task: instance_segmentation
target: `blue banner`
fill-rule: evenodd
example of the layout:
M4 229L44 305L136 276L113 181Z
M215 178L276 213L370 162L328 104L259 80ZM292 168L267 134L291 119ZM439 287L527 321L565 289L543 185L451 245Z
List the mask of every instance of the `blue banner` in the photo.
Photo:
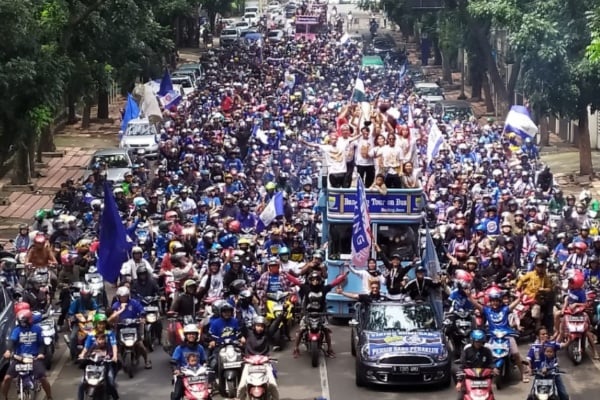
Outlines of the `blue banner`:
M441 354L443 350L443 346L440 334L437 332L420 332L412 334L397 335L386 333L373 333L368 335L368 347L369 355L374 356L387 353L416 354L436 355Z
M367 267L369 256L370 258L371 246L371 224L367 207L365 189L362 179L358 176L356 198L357 200L354 205L353 230L351 247L352 253L352 262L355 267Z
M366 198L368 206L368 211L370 215L377 214L421 214L423 206L423 200L421 195L401 193L389 193L385 195L377 193L370 193L366 192ZM357 197L355 193L332 193L327 196L327 201L328 213L354 213L357 202Z

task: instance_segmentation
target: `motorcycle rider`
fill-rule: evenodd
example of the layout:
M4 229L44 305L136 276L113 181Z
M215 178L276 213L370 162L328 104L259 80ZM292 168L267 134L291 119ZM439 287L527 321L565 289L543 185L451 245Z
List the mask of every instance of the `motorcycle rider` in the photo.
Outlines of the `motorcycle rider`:
M238 339L242 345L245 344L245 338L241 336L241 331L238 319L234 318L233 319L234 309L229 303L224 303L220 309L220 317L216 319L210 324L209 331L211 338L209 345L209 349L212 350L212 356L209 362L211 369L216 370L217 362L217 347L223 344L225 339L233 338L234 339Z
M270 351L269 338L268 334L266 332L266 319L262 316L255 316L253 322L253 329L248 334L244 348L245 355L261 355L268 356ZM273 400L279 400L279 393L272 365L269 363L266 367L268 380L268 397ZM237 398L241 400L245 400L247 392L247 382L248 370L246 365L243 370L237 392Z
M230 267L229 271L224 274L223 280L223 284L226 289L236 280L242 280L246 282L250 282L248 275L244 270L241 259L238 255L234 255L229 263Z
M114 331L110 330L107 323L107 319L106 314L96 313L93 320L94 329L86 338L84 347L78 358L85 359L88 354L92 354L96 349L105 350L112 363L107 366L107 384L108 394L112 396L114 400L120 399L119 398L115 383L115 379L117 372L118 353L117 344L117 340ZM78 400L82 400L84 396L83 389L83 385L81 385L78 392Z
M538 357L533 356L531 369L538 375L546 376L550 372L558 372L558 360L556 354L558 344L549 341L542 345L543 350L542 354L537 353ZM569 400L569 396L563 381L562 380L560 374L556 373L553 377L559 400ZM526 399L533 400L533 398L531 395Z
M45 347L42 335L42 330L40 326L33 324L33 316L30 310L22 310L17 314L16 319L18 324L11 332L7 342L7 349L4 353L4 358L9 359L14 355L21 356L26 354L34 357L33 366L33 375L39 380L46 395L46 400L52 400L52 396L51 387L46 376L46 370L43 362L45 351ZM18 375L15 368L18 360L11 360L2 383L2 393L5 400L8 400L8 392L11 386L12 379L15 379Z
M470 293L469 298L472 304L486 319L488 327L491 331L498 329L507 331L511 331L509 323L509 314L520 304L520 297L508 305L502 303L504 293L500 290L491 290L488 294L489 302L490 306L482 306ZM510 344L510 353L514 358L515 363L520 371L523 383L529 383L529 378L525 376L525 371L519 351L514 337L510 336L508 339Z
M183 382L180 375L180 371L187 363L188 354L193 353L198 356L198 362L203 365L206 361L206 357L204 349L198 340L200 333L196 325L189 324L183 327L184 342L175 348L171 358L171 363L174 367L175 382L171 398L173 400L178 400L183 397L184 391Z
M34 269L37 268L44 268L57 265L57 261L52 249L48 244L46 237L43 233L39 233L34 236L33 245L29 249L25 258L25 264ZM57 276L53 271L49 271L51 283L53 287L57 287Z
M289 291L290 283L288 275L280 271L280 267L279 260L275 257L270 257L267 263L267 271L262 274L256 285L258 297L264 302L268 293L274 293L280 291Z
M551 280L546 271L547 267L546 262L540 258L536 258L534 270L522 276L517 282L516 289L530 298L536 298L536 303L531 309L532 317L538 319L543 318L544 323L550 330L554 326L552 317L553 313L553 305L550 299L553 285Z
M71 331L69 339L69 347L72 360L75 360L77 356L77 349L79 328L78 323L86 323L89 312L93 311L96 312L99 310L99 306L92 297L92 292L88 286L82 286L79 292L80 296L71 302L67 315L70 320Z
M29 232L29 226L26 224L19 224L19 232L16 237L14 241L14 246L16 251L20 253L22 252L26 252L29 248L31 244L31 238Z
M423 265L419 265L415 271L415 279L409 281L403 289L403 292L409 295L412 300L424 301L424 300L428 299L433 290L437 289L441 287L441 283L437 279L437 277L433 279L426 276L427 269Z
M458 396L458 400L463 400L465 392L463 383L464 379L464 370L480 368L485 369L493 369L493 373L498 375L498 371L495 367L493 354L489 348L485 346L486 337L485 332L477 329L471 332L470 336L471 340L471 344L467 344L460 355L459 370L456 374L456 389L459 394Z
M143 325L144 308L140 302L130 297L130 290L126 286L122 286L117 289L116 294L117 301L113 304L112 308L113 312L110 316L108 320L109 323L116 323L119 321L127 319L135 319L140 320L140 324L138 328L138 340L136 346L145 363L145 369L152 369L152 364L148 356L148 353L143 343L142 339L144 330Z
M196 281L191 279L189 279L184 282L183 288L183 292L176 298L171 307L171 311L176 313L180 316L186 316L188 315L195 316L199 309L198 304L198 285Z
M121 277L129 275L134 282L138 277L138 272L142 266L144 268L149 272L147 273L152 273L153 269L149 262L143 258L143 249L138 246L133 246L131 254L132 254L132 258L125 262L122 266L120 271Z
M154 278L150 276L148 269L144 266L138 266L136 272L137 279L132 284L131 290L136 296L145 297L151 297L158 296L159 292L159 288L158 284Z
M312 271L308 277L308 284L302 284L302 282L289 274L288 278L293 284L299 286L299 297L304 308L303 313L303 317L300 322L299 327L296 333L295 343L293 353L296 359L299 355L299 345L307 328L305 319L307 314L316 313L323 314L326 310L325 297L335 287L345 280L349 273L349 271L339 276L329 284L324 285L322 275L317 271ZM324 334L327 346L326 355L331 358L335 358L335 354L332 348L331 331L327 326L324 319L323 324Z

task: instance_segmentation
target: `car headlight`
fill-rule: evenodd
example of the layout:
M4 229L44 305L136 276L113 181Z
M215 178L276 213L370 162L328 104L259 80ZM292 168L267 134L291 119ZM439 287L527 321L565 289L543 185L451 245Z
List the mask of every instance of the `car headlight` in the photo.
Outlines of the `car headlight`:
M448 359L448 351L446 347L442 347L441 353L436 356L437 361L444 361Z
M370 361L368 360L373 360L374 358L369 352L369 346L370 345L366 344L362 346L361 349L360 354L361 352L361 357L365 360Z

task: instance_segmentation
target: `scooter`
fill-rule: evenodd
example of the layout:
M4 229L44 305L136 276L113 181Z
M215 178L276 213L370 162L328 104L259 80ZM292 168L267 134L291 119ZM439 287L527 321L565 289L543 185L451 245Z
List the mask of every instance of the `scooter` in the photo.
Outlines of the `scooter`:
M108 395L106 384L107 384L106 378L107 374L107 364L113 361L106 357L106 353L102 352L93 352L85 361L85 367L83 377L83 383L85 387L85 393L89 399L98 400L106 399Z
M473 328L473 313L469 310L459 310L451 309L445 316L443 321L445 334L448 338L449 350L457 359L460 355L464 347L470 342L469 335L470 332Z
M501 329L496 329L491 332L490 345L496 368L500 371L499 375L494 377L494 381L497 390L501 390L504 384L509 378L512 367L512 359L510 355L510 343L509 338L512 336L516 336L515 332L511 330Z
M575 365L579 365L582 361L585 353L586 343L586 334L589 328L589 321L585 312L585 305L577 305L574 309L567 307L564 318L565 325L568 336L569 344L567 348L567 352L569 357Z
M240 378L243 364L242 352L238 342L234 339L226 338L219 350L218 355L218 376L219 390L222 395L227 398L235 398Z
M84 277L84 280L90 289L92 293L92 297L98 305L106 308L108 305L108 301L106 293L104 289L104 281L102 275L98 273L97 267L91 265Z
M17 362L15 365L15 371L18 375L16 383L18 398L22 400L34 400L41 389L41 383L33 374L33 366L34 356L28 354L24 354L20 356L14 354L13 357Z
M273 293L267 293L266 309L266 313L265 317L269 326L274 323L278 324L277 328L273 333L273 345L282 349L284 342L284 336L289 336L289 326L293 317L293 305L290 299L290 293L288 292L278 291Z
M210 374L210 370L204 366L199 366L195 368L189 367L185 367L181 369L181 375L184 391L183 400L212 400L212 389L209 378Z
M144 344L147 349L152 352L154 348L154 341L157 340L159 344L161 343L162 329L162 324L160 320L159 307L160 296L147 296L140 300L144 306L145 316L145 323L144 327L145 331L144 338Z
M83 348L85 340L90 333L92 332L93 328L93 318L96 312L94 311L88 311L88 313L75 321L75 326L72 327L72 329L77 329L77 343L72 345L70 342L70 337L67 333L63 337L66 343L69 347L71 351L71 355L74 360Z
M494 395L492 391L492 381L493 375L491 369L475 368L477 369L466 369L463 371L464 375L463 386L464 384L464 391L463 400L494 400Z
M123 369L131 379L134 375L134 368L139 362L139 355L136 349L135 345L138 340L138 329L140 322L136 319L126 319L118 323L118 341L119 349L123 365Z
M252 355L244 358L245 368L247 369L246 392L246 398L250 400L266 400L270 399L269 394L269 385L268 372L272 367L271 363L275 361L275 360L263 355Z
M45 347L44 362L46 369L50 369L51 367L56 347L56 338L57 334L56 323L53 317L55 311L50 307L44 315L38 311L33 312L33 323L39 326L42 330L42 336Z
M558 391L556 385L556 376L563 372L557 371L550 371L543 375L539 371L535 371L534 379L530 393L527 398L527 400L558 400Z

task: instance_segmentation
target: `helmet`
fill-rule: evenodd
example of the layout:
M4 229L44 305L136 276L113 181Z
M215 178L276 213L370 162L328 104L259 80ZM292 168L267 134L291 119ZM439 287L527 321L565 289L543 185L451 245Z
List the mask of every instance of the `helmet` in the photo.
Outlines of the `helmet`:
M242 260L241 259L238 255L236 255L231 259L230 264L241 264Z
M132 255L136 253L138 253L143 254L143 250L142 248L138 246L134 246L132 249Z
M313 284L314 280L317 280L317 283L313 285L315 286L321 284L322 280L322 276L320 272L316 271L314 271L310 273L308 277L308 282L311 284Z
M44 219L46 216L46 211L42 209L40 209L35 212L35 219Z
M269 182L265 185L265 189L268 190L275 190L276 188L276 184L273 182Z
M473 330L470 335L472 341L476 341L481 342L485 341L485 334L482 330L476 329L477 330Z
M260 325L258 324L266 325L266 321L265 317L258 315L254 317L253 321L253 325Z
M215 264L220 266L221 264L221 259L217 257L214 257L209 260L209 266Z
M239 233L241 228L241 225L239 221L235 220L233 221L231 221L228 226L230 232L235 233Z
M582 272L578 270L576 270L572 277L569 278L569 283L572 289L581 289L583 286L585 281L584 276Z
M128 287L124 286L122 286L118 288L116 292L116 296L121 297L127 297L130 295L130 291Z
M35 235L34 240L35 243L43 244L46 242L46 238L44 234L43 233L39 233Z
M140 266L136 269L136 273L138 277L141 275L148 274L148 268L144 266Z
M18 301L20 302L15 303L14 308L14 314L17 315L22 311L31 309L29 303L22 301Z
M583 251L586 251L587 249L587 244L584 242L577 242L573 244L575 248L576 249Z
M95 325L100 322L106 322L107 320L107 318L105 314L101 313L96 313L93 318L93 324Z
M169 244L169 250L171 254L177 253L176 252L184 249L184 247L182 243L178 241L174 241Z
M193 286L197 286L197 285L196 281L192 279L189 279L185 281L183 287L184 291L187 290L188 287Z
M89 286L85 285L84 285L79 289L80 296L87 296L91 295L91 290Z
M289 248L284 246L279 249L278 254L280 256L288 255L290 254L290 250Z
M161 221L158 226L159 231L162 233L168 233L170 228L170 222L168 221Z
M489 300L501 300L503 296L503 294L501 290L494 289L489 292L488 295Z
M184 335L193 334L198 335L199 333L199 331L196 325L192 324L188 324L183 327L183 333Z
M17 315L17 320L20 326L21 325L25 325L23 324L31 325L32 323L33 316L31 311L29 310L21 310Z
M457 283L461 288L466 289L470 286L473 280L473 276L465 270L459 269L455 271L455 279Z
M221 300L223 299L215 301L212 305L212 311L213 315L220 315L221 309L224 304L228 304L229 303L225 300Z
M220 307L220 312L221 316L224 312L229 312L233 313L234 309L232 305L227 302Z

